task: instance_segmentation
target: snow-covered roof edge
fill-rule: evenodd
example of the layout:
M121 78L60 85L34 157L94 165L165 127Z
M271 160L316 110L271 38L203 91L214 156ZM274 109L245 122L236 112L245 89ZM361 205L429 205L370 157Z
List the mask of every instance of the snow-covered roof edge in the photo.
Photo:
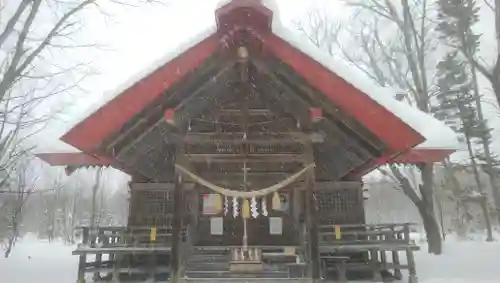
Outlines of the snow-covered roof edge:
M306 38L284 26L279 17L279 9L275 0L264 0L264 5L273 11L274 15L273 20L273 33L278 36L322 65L361 91L368 95L375 101L398 117L404 122L422 135L427 140L415 148L422 149L444 149L455 150L459 149L459 143L455 132L441 121L426 113L405 103L397 101L394 97L395 93L392 89L380 87L375 82L353 66L348 63L341 60L333 60L332 56L309 42Z
M67 132L76 125L99 110L102 107L131 87L153 73L158 69L184 53L188 50L209 37L216 32L216 27L213 23L191 37L183 40L179 44L176 48L169 50L166 54L146 65L146 68L140 69L126 80L111 91L107 91L102 94L102 98L95 103L92 104L79 114L72 118L72 123L69 123L65 132Z

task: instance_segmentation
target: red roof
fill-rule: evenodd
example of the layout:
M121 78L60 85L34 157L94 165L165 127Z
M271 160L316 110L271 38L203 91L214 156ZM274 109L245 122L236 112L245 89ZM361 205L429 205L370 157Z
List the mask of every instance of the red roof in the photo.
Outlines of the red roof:
M452 152L448 150L408 150L425 141L421 135L385 108L378 104L367 95L271 32L271 25L273 13L257 1L247 0L232 1L216 11L218 31L159 68L121 93L97 111L79 123L63 136L61 140L85 152L95 156L75 154L73 160L66 153L57 158L53 155L39 155L39 157L54 164L86 162L103 162L107 158L96 158L104 154L99 152L99 147L106 137L119 131L125 123L151 103L176 82L201 65L209 56L222 47L220 39L231 35L227 30L231 27L250 27L257 33L256 37L262 41L264 52L268 52L289 65L313 87L319 90L336 105L359 121L385 143L390 147L385 154L374 166L391 161L394 156L398 156L395 162L402 161L406 163L439 161ZM253 17L245 17L246 9L253 9Z

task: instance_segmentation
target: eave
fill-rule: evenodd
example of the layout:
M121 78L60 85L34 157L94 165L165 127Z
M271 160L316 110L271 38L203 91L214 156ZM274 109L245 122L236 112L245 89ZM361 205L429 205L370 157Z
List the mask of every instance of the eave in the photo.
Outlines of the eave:
M35 156L52 166L111 166L115 165L112 159L106 158L100 158L81 152L76 152L74 153L43 153L35 154Z
M36 156L47 163L52 166L107 166L116 167L112 159L94 157L94 156L79 152L73 153L46 153L36 154ZM371 169L366 168L367 172L375 168L387 164L412 164L427 163L440 162L454 152L453 150L445 149L420 149L413 149L390 160L378 159L373 165Z

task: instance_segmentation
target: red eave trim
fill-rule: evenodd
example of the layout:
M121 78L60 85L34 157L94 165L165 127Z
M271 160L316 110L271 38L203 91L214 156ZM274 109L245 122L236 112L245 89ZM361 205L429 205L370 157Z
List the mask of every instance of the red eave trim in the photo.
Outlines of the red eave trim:
M63 136L61 140L85 152L96 152L101 143L109 134L117 132L121 129L126 122L152 102L171 86L199 66L212 54L216 51L219 46L219 40L217 34L213 34L188 50L164 65L129 88L124 91L94 113L78 124Z
M428 163L432 163L441 162L455 152L455 150L445 149L421 149L415 148L411 150L397 156L389 157L391 158L384 157L374 160L361 166L354 171L349 174L350 175L359 177L363 176L381 166L388 164L409 164Z
M100 158L84 153L41 153L34 155L47 163L52 166L112 166L114 162L110 159L104 158Z
M349 114L354 117L387 144L390 148L391 155L407 150L425 141L424 137L417 132L384 107L380 105L364 93L305 54L274 34L264 35L266 48L269 51L275 56L288 64L309 83L324 94L338 106Z
M444 149L424 149L414 148L406 153L402 154L395 158L389 161L388 163L403 163L407 164L424 163L429 163L440 162L442 161L452 154L456 150ZM383 163L378 165L385 164Z

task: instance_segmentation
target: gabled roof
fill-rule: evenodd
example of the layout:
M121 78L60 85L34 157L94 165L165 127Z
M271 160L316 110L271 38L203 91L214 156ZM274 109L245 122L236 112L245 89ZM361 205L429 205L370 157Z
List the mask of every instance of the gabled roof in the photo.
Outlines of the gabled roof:
M153 69L141 72L115 93L108 102L75 126L60 139L88 154L102 157L99 147L106 137L119 131L123 125L157 98L167 89L199 66L212 54L221 48L228 35L228 31L235 25L252 28L263 42L265 51L269 52L290 66L310 84L321 92L344 111L358 120L388 145L389 149L384 157L375 164L387 163L399 156L399 160L411 162L413 157L418 156L418 161L433 161L449 154L458 148L458 142L452 130L441 122L415 108L395 100L390 90L381 88L354 68L329 56L300 36L284 27L276 16L273 21L273 12L277 12L271 0L266 2L272 10L253 0L237 0L222 6L216 13L217 27L210 27L187 44L179 47L176 53L165 56ZM234 13L246 8L255 9L255 19L242 17ZM413 153L401 156L416 146Z

